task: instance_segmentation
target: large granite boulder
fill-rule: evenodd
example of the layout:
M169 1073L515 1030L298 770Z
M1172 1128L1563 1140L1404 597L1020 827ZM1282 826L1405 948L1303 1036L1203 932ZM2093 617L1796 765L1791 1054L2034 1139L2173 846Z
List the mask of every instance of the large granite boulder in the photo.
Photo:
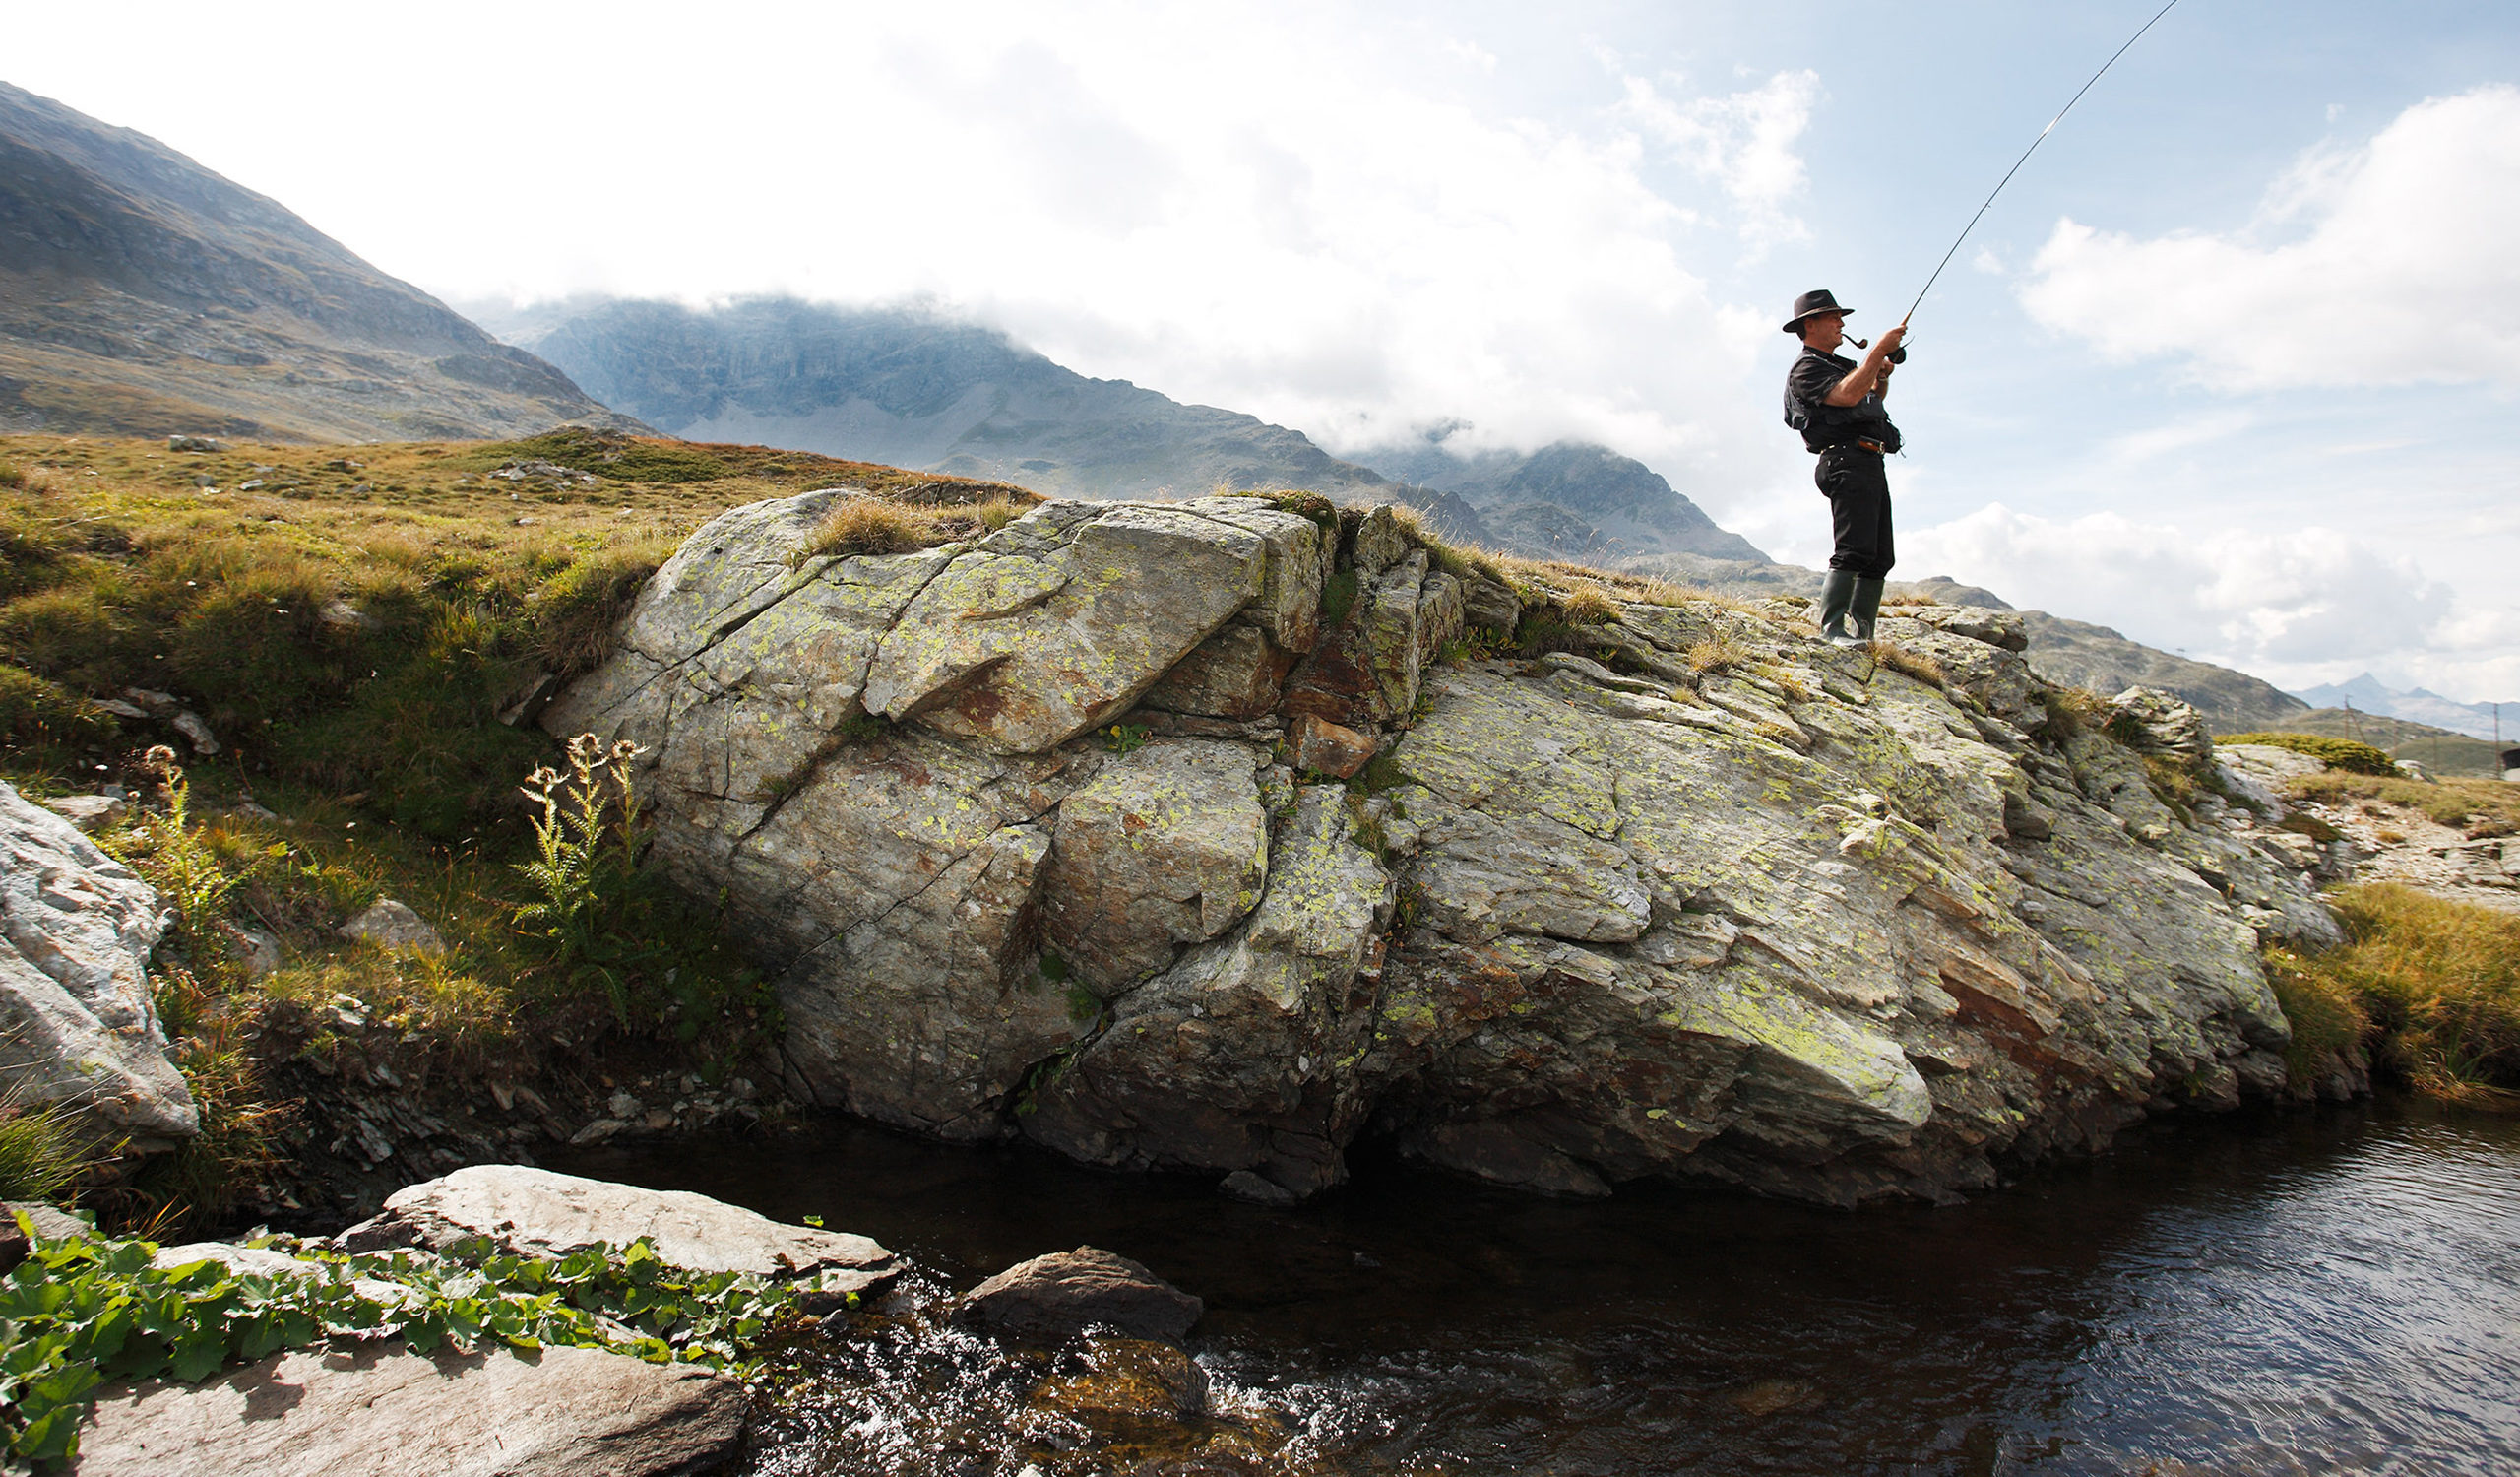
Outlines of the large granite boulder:
M156 891L83 836L70 820L24 799L14 788L0 781L0 1080L22 1104L69 1104L100 1134L161 1141L193 1135L199 1128L198 1114L155 1011L147 975L150 953L169 923Z
M1089 1163L1208 1170L1236 1195L1287 1199L1337 1183L1359 1133L1496 1183L1583 1195L1636 1177L1695 1173L1801 1199L1944 1198L2055 1150L2097 1148L2145 1114L2282 1092L2287 1027L2258 960L2262 940L2333 934L2303 868L2175 774L2208 784L2181 714L2147 697L2128 703L2145 753L2063 713L2003 611L1905 606L1883 631L1905 653L1884 664L1827 647L1790 610L1676 599L1528 570L1498 591L1384 510L1344 516L1341 533L1254 497L1160 505L1047 503L991 538L914 555L789 563L814 495L729 512L678 552L632 611L620 656L556 702L549 724L652 744L662 855L689 886L725 896L780 983L791 1085L815 1100L956 1139L1027 1135ZM1455 641L1467 623L1588 610L1578 651L1476 662ZM711 654L800 601L839 602L825 645L799 635L711 670Z

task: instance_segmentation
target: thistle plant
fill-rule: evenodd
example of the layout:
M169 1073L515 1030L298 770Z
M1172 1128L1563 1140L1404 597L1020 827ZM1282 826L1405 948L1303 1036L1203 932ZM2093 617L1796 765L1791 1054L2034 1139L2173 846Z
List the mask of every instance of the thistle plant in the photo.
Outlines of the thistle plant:
M532 772L521 792L541 807L535 823L538 856L516 866L541 895L515 910L515 923L536 931L552 945L554 965L573 983L600 982L620 1026L629 1028L629 995L623 967L630 962L627 942L610 927L643 878L645 836L641 802L629 765L644 749L626 738L607 746L590 732L568 741L566 773L544 765Z
M164 820L155 828L154 871L172 900L185 932L198 943L210 944L210 929L224 915L229 898L246 879L244 873L230 873L189 819L189 784L172 748L158 744L145 752L141 766L157 778L165 808Z

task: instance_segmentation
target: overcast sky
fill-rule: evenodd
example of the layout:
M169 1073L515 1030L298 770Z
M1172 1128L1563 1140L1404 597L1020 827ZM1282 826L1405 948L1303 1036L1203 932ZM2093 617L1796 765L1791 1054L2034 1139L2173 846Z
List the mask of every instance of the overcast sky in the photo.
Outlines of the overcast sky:
M6 79L165 143L293 209L376 264L453 301L609 291L694 300L772 290L848 303L921 299L1000 325L1071 367L1284 421L1346 453L1462 420L1461 444L1529 446L1577 435L1634 454L1777 556L1824 559L1826 512L1776 404L1793 346L1776 328L1798 289L1831 286L1867 335L1896 318L1995 178L2160 0L1936 4L1184 5L284 5L12 7ZM2520 9L2505 0L2183 0L2042 147L1924 303L1893 400L1911 449L1893 468L1904 575L1945 574L2296 687L2363 671L2466 700L2520 698Z

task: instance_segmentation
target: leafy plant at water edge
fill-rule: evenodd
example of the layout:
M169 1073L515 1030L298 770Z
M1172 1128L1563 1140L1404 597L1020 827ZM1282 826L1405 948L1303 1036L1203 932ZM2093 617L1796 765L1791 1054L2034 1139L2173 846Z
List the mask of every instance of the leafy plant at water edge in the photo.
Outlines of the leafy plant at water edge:
M296 1244L280 1248L311 1263L306 1274L236 1274L216 1260L158 1269L154 1243L78 1237L42 1242L0 1284L0 1440L19 1460L67 1460L76 1454L78 1425L99 1384L109 1380L170 1379L198 1383L228 1364L335 1338L400 1338L414 1351L555 1345L604 1349L659 1363L680 1361L739 1369L766 1332L820 1283L777 1284L744 1272L696 1273L667 1265L645 1237L621 1249L598 1243L556 1260L512 1255L484 1239L459 1243L433 1258L403 1252L346 1255ZM391 1294L371 1297L375 1283L392 1284ZM624 1338L604 1321L632 1330Z

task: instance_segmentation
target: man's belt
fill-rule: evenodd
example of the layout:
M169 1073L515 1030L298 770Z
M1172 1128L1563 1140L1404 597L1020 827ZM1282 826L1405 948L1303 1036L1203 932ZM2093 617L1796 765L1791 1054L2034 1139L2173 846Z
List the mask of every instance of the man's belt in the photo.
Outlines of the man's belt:
M1859 438L1852 441L1837 443L1825 449L1830 451L1853 449L1858 449L1878 456L1887 455L1886 449L1882 443L1872 440Z

